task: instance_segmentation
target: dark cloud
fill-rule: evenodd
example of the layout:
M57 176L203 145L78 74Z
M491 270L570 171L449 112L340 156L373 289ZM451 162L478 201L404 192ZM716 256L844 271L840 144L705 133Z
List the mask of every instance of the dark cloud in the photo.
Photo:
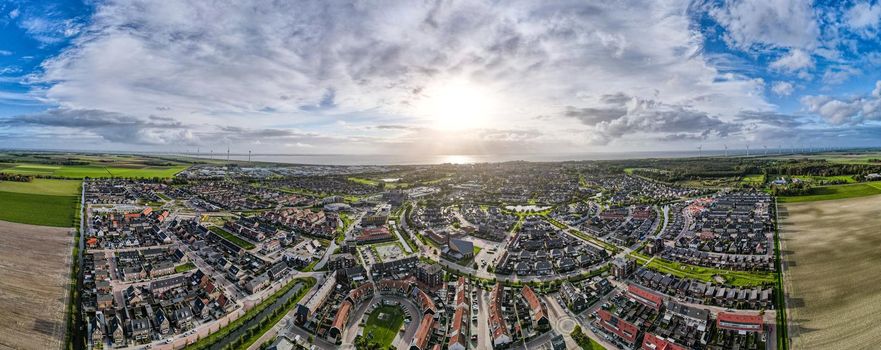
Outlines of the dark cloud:
M609 122L625 116L627 112L626 108L621 107L599 108L586 107L582 108L577 108L569 105L564 113L565 116L575 118L582 122L584 124L593 126L602 122Z
M85 109L72 109L60 108L45 111L41 113L15 116L0 121L0 126L15 127L58 127L75 129L99 136L110 142L141 144L169 144L180 143L184 144L194 142L193 136L185 125L170 118L155 116L151 116L146 120L108 111Z

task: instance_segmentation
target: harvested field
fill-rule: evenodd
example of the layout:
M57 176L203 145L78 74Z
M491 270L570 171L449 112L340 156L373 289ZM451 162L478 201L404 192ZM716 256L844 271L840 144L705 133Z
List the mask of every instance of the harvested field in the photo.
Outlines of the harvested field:
M881 275L881 254L877 254L881 239L878 228L881 224L881 195L850 199L786 204L780 206L782 257L784 264L784 280L793 349L875 349L881 340L881 286L875 277Z
M73 239L71 229L28 225L0 221L0 349L60 349L64 336L65 310L68 287Z

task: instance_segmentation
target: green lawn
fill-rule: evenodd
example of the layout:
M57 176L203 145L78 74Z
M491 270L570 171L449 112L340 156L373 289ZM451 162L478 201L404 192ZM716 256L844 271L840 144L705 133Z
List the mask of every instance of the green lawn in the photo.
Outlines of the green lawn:
M80 189L81 181L73 180L39 179L34 179L30 182L0 181L0 192L9 192L35 194L62 196L75 196L80 194Z
M251 243L227 231L220 227L213 226L209 228L211 231L228 240L234 244L246 250L250 250L255 248L254 244Z
M867 196L881 194L881 183L857 183L859 184L836 185L817 187L813 189L814 193L809 195L799 196L784 196L778 197L779 202L784 203L789 203L813 201L829 200L850 198Z
M28 224L47 226L64 227L73 227L76 208L79 196L65 196L41 195L28 193L6 192L0 192L0 220Z
M724 278L727 284L738 287L748 287L774 284L776 280L774 273L768 272L755 272L728 270L684 264L655 257L647 267L653 270L685 278L689 278L706 282L715 282L714 276L718 275ZM640 253L632 252L630 257L635 259L640 266L651 258Z
M367 341L380 344L379 349L385 349L389 347L400 329L404 319L404 311L398 306L381 306L370 314L365 326L364 333L365 337L369 337ZM384 314L385 319L381 320L378 318ZM419 322L419 320L413 320L413 322Z
M119 177L135 177L150 178L154 177L169 178L181 171L185 170L188 166L148 166L126 167L106 167L95 165L88 165L82 166L31 164L19 164L12 167L0 169L1 172L24 175L51 176L69 178L82 178L87 177L96 178Z
M196 267L193 262L189 262L184 264L176 266L175 268L175 272L178 273L189 271L195 269Z
M741 183L744 184L754 186L758 186L763 184L766 177L762 174L749 174L751 175L746 175L741 179Z
M353 177L349 177L348 180L358 183L370 186L377 186L378 182L375 180L363 178Z

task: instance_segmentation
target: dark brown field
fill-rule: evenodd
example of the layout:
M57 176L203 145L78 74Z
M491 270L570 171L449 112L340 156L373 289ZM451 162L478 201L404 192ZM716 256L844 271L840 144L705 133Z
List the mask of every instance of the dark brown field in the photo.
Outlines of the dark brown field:
M28 225L0 221L0 349L61 349L64 333L65 308L68 290L67 286L70 270L72 243L71 229Z
M881 282L877 279L881 272L881 195L861 198L797 203L781 205L781 231L783 258L786 266L784 281L788 298L789 318L793 349L877 349L881 341Z

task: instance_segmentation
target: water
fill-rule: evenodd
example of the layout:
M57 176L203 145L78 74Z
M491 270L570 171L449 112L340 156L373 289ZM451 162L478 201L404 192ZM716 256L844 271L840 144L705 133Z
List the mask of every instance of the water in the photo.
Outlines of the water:
M590 160L611 160L653 158L673 158L694 157L698 156L698 151L664 151L662 152L621 152L566 154L491 154L469 155L359 155L333 154L256 154L249 157L252 161L295 164L328 165L410 165L433 164L466 164L489 163L515 161L550 162ZM248 154L230 154L229 160L248 161ZM210 158L206 155L184 154L191 157ZM719 155L704 150L702 156ZM213 159L221 160L226 159L226 155L221 156L215 155Z

